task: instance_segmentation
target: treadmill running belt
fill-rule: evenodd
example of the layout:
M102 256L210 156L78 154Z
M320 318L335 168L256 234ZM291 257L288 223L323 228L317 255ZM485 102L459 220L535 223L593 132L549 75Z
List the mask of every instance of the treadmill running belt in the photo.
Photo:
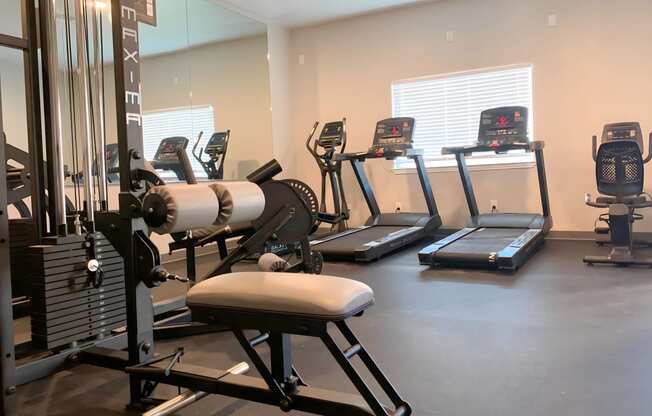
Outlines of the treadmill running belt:
M374 226L337 238L315 245L314 248L318 251L322 252L349 253L353 253L356 249L361 247L365 244L384 237L391 233L403 230L408 227L402 226Z
M438 253L449 253L473 255L475 254L482 255L490 253L499 252L513 242L525 232L529 229L524 228L480 228L441 249Z

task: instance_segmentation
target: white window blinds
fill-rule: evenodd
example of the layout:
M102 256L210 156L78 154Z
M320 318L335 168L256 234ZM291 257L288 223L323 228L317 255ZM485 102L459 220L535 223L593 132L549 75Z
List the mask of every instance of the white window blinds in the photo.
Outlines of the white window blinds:
M192 155L192 148L196 141L199 133L203 131L201 148L214 132L214 112L212 106L198 106L196 107L184 107L146 112L143 113L143 135L145 159L149 160L153 158L160 143L165 138L175 136L185 137L189 139L187 153L197 178L206 178L206 173ZM173 180L177 177L171 172L160 172L162 177L169 180Z
M532 65L521 65L505 68L498 68L393 82L391 87L393 112L394 117L414 117L416 121L414 135L414 147L424 149L424 158L429 166L441 166L454 165L454 157L441 155L441 147L471 145L477 140L481 111L491 108L505 106L527 106L530 110L530 123L529 130L532 135ZM533 160L530 154L526 155L516 155L519 160L505 155L497 158L488 153L486 158L494 159L488 163L510 163ZM396 168L405 168L411 166L405 160L398 160Z

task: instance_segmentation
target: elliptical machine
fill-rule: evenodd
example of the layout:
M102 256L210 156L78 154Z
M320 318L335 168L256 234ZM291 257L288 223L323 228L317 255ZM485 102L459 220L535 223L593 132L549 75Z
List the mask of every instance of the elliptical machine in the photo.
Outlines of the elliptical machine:
M212 135L205 147L201 148L197 153L197 148L202 138L203 132L200 133L192 150L194 158L199 162L206 173L209 180L223 180L223 168L228 146L230 135L230 130L223 132L217 132ZM208 160L204 160L204 153L208 156Z
M622 122L605 125L602 136L602 143L597 148L597 136L593 136L593 158L596 163L596 177L598 192L603 195L592 200L590 193L585 195L585 203L592 207L608 209L608 213L601 214L598 220L607 223L607 227L595 227L596 234L609 234L609 241L598 241L601 245L607 243L613 245L609 256L585 256L583 261L588 264L644 265L652 267L652 259L636 258L633 252L633 246L651 246L652 244L637 242L633 240L633 222L644 218L641 214L635 213L635 209L652 207L652 197L643 191L644 177L644 165L652 159L652 135L650 133L647 158L643 159L643 138L639 122Z
M306 147L315 160L321 172L321 195L317 217L319 222L331 224L331 232L342 232L348 228L346 222L350 216L341 178L341 161L336 160L335 154L342 154L346 147L346 117L340 121L330 122L325 124L318 138L313 141L315 133L319 125L319 121L315 122L312 130L306 142ZM327 212L326 201L326 185L327 177L330 182L333 199L333 213Z

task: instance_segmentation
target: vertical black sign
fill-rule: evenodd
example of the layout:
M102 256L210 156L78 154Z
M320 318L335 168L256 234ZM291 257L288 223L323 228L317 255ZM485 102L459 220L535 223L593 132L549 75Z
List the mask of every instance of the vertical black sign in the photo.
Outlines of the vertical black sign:
M141 217L139 195L143 192L142 181L138 180L138 171L144 169L142 128L140 66L137 0L117 0L112 2L112 17L115 64L116 106L120 168L120 193L119 198L120 224L117 228L120 235L122 253L125 263L125 282L127 306L127 319L129 362L133 365L144 362L150 358L153 353L153 311L150 291L143 282L138 272L137 245L137 233L147 231ZM142 380L135 376L130 375L130 396L132 404L139 403L142 397Z

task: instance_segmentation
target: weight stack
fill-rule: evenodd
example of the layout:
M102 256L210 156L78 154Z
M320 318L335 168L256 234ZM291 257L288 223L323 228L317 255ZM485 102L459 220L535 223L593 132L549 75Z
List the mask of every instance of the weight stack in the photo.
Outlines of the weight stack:
M31 316L32 344L38 348L50 350L76 343L102 338L113 330L126 325L126 309L124 267L123 259L101 232L95 232L95 247L96 257L103 272L103 284L97 289L89 282L86 269L87 259L87 242L84 236L48 237L43 239L42 244L29 247L29 254L31 266Z
M35 236L34 220L29 218L23 218L19 219L9 219L10 250L10 260L12 283L12 299L30 296L29 262L27 258L27 248L32 245L37 243Z

